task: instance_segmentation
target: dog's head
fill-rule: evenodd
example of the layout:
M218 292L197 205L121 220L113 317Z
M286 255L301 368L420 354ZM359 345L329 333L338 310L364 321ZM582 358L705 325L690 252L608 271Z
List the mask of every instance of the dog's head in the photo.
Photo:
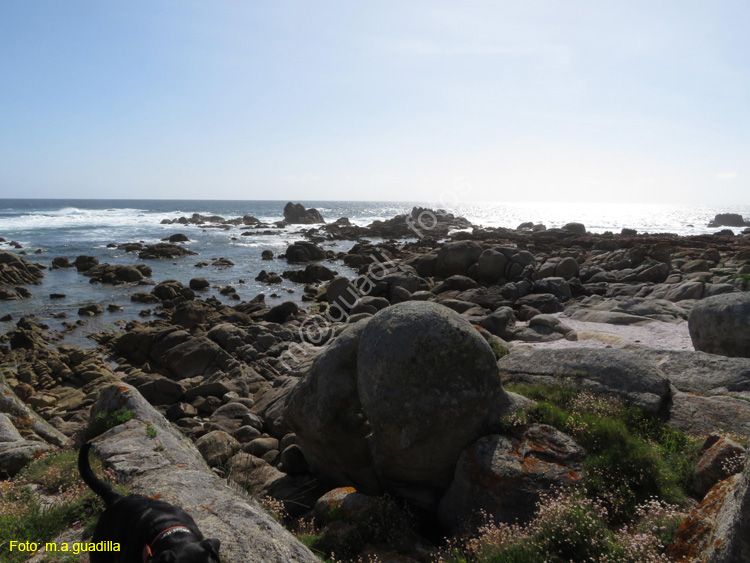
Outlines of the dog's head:
M173 545L168 549L157 553L148 560L148 563L219 563L220 559L218 553L221 542L217 539L206 539L199 542L184 542Z

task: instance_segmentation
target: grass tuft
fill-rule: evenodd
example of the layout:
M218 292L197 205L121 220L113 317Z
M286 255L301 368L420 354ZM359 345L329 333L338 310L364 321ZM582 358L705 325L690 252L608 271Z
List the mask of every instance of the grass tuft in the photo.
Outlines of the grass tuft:
M43 456L33 462L11 480L0 482L0 551L3 555L2 560L8 563L20 563L28 558L29 553L9 550L9 540L36 542L42 545L53 540L58 534L67 529L74 523L80 523L83 527L84 538L90 538L99 515L104 508L103 502L84 485L78 474L77 465L77 451L65 451ZM60 554L48 560L63 563L69 563L79 560ZM92 465L96 472L101 470L101 464L96 459ZM54 495L50 504L49 495Z
M85 435L85 440L88 441L102 434L112 428L133 419L133 414L126 406L114 411L103 411L98 413L90 423Z

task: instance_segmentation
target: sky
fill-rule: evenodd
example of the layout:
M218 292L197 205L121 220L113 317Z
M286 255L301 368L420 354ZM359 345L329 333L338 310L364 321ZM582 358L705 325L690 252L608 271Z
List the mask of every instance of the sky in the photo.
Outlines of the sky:
M559 201L647 203L750 204L750 3L743 1L581 1L379 0L374 2L177 0L7 0L0 3L0 197L357 200L434 201L436 193L461 201Z

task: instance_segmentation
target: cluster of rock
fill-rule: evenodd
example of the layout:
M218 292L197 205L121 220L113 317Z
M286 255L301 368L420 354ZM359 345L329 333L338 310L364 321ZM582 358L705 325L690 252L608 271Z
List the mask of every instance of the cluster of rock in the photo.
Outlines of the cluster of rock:
M44 274L41 268L37 265L30 263L24 258L12 252L6 251L0 251L0 301L9 300L14 300L31 297L31 294L24 285L32 284L36 285L40 284Z
M393 239L426 238L434 240L444 238L453 232L472 228L472 224L463 217L456 216L443 210L434 210L415 206L410 213L398 215L391 219L381 221L377 220L366 226L353 225L346 216L327 223L318 210L314 208L305 208L302 204L289 202L283 208L283 219L270 224L264 223L249 215L229 219L219 216L205 216L197 213L189 217L162 220L161 224L171 224L194 225L204 228L216 228L227 229L253 227L242 232L242 236L275 234L272 228L281 228L293 225L317 225L301 232L312 239L325 240L357 240L367 237L375 237Z
M240 218L228 219L217 215L207 216L195 213L190 217L181 217L173 219L163 219L160 224L170 224L197 225L204 226L214 224L224 225L228 228L232 226L245 225L256 225L260 223L258 219L250 215L246 215Z
M53 267L58 268L65 268L75 266L78 272L90 278L91 283L101 283L113 285L118 285L128 283L137 283L142 282L153 274L150 267L144 264L137 264L133 266L120 265L100 264L96 257L82 255L77 257L73 264L69 263L68 259L63 257L57 258L53 261Z
M750 433L750 291L750 240L745 236L592 235L579 223L560 229L480 229L458 233L446 244L425 236L408 243L359 241L343 254L318 247L320 234L343 233L352 226L341 220L305 233L309 239L292 243L282 257L305 268L282 272L283 278L305 285L303 300L315 303L307 310L290 301L269 307L262 296L229 306L212 297L198 299L196 293L210 287L206 279L166 280L133 294L133 300L155 305L159 319L143 324L131 321L120 334L98 334L99 352L51 345L44 327L22 318L0 341L0 365L5 377L0 414L0 471L17 471L38 452L63 443L86 425L91 407L103 391L94 411L118 399L114 389L127 389L125 402L158 428L151 448L142 422L134 421L104 437L98 451L147 494L164 487L199 507L212 493L196 479L197 494L177 485L186 477L180 466L203 471L194 451L173 432L175 427L188 436L213 472L281 501L296 516L336 497L341 504L388 492L406 501L451 532L473 519L478 509L505 522L529 520L541 494L580 480L584 450L568 435L545 425L529 424L508 429L500 419L528 405L528 401L503 389L501 375L510 382L543 384L567 381L578 388L613 396L663 418L672 427L699 435ZM738 531L750 515L749 462L736 463L744 449L716 435L707 441L694 483L704 501L684 524L676 550L685 553L714 550L711 561L727 561L747 547ZM578 339L561 312L573 320L607 324L688 323L696 351L514 347L515 341L540 343ZM73 262L56 258L52 267L72 267L101 283L148 283L148 266L112 266L82 255ZM15 255L5 263L22 284L38 283L42 271ZM395 218L387 229L402 236L426 220L426 210L415 209L409 216ZM319 261L335 259L358 272L354 279L340 276ZM465 223L442 215L443 235ZM171 255L177 244L152 246L151 255ZM280 275L266 271L260 281L278 284ZM217 528L217 533L241 542L229 528ZM285 544L294 556L306 561L307 553ZM143 397L173 424L169 425L143 402ZM186 224L205 224L203 216ZM232 267L224 259L215 267Z

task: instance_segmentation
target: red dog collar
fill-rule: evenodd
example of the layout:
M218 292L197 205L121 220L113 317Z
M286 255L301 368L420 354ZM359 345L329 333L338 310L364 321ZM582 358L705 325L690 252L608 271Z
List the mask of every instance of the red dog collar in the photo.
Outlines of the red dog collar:
M161 531L154 539L151 543L144 546L142 553L142 557L143 563L148 563L148 560L153 556L153 547L158 541L175 533L192 533L186 526L174 526Z

